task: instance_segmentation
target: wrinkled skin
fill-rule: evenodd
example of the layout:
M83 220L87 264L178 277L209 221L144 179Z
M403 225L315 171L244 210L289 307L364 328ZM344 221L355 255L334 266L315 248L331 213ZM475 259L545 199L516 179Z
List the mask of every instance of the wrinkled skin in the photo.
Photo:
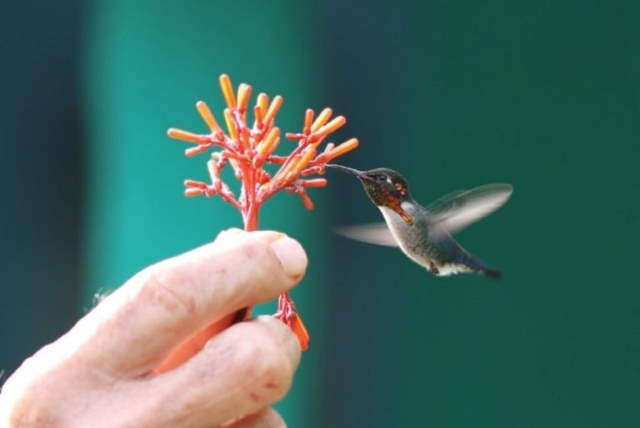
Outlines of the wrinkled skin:
M281 427L285 425L281 417L269 406L283 397L289 388L300 357L298 339L279 321L267 316L238 323L214 335L198 354L173 370L160 374L153 371L173 349L196 332L239 309L275 299L278 295L291 289L304 275L307 263L305 252L297 242L278 232L247 232L232 230L220 233L215 242L154 265L140 272L106 298L67 333L26 360L4 385L0 397L0 427L138 427Z

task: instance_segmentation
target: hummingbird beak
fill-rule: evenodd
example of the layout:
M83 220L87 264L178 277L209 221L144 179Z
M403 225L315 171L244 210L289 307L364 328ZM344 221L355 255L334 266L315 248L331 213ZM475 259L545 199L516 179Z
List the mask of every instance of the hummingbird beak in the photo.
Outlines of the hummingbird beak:
M373 180L369 177L362 171L348 167L336 164L327 164L324 166L329 167L344 172L348 174L353 175L362 180Z

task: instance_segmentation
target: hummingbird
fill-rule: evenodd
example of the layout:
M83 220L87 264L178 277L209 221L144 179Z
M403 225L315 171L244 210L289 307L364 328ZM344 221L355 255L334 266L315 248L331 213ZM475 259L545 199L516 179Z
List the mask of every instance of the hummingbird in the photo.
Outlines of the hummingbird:
M407 181L396 171L386 168L379 168L363 171L335 164L327 164L326 166L356 176L362 184L368 197L380 210L386 223L368 224L341 228L338 232L350 238L372 244L400 247L404 254L436 276L445 276L461 273L478 273L498 280L501 276L501 272L488 266L487 264L464 249L452 236L456 232L488 215L503 205L509 198L514 188L509 184L502 183L485 185L468 190L456 191L438 199L425 207L414 200L409 191Z

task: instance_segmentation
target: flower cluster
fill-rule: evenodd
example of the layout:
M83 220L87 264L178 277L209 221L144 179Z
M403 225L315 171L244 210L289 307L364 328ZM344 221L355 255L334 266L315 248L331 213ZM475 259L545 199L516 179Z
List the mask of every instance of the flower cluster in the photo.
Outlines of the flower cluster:
M307 192L309 188L327 186L327 179L309 176L324 174L325 165L335 158L358 147L358 140L353 138L339 145L328 143L321 151L320 146L327 136L346 124L346 119L342 116L332 117L333 111L327 107L316 116L314 110L306 109L301 133L285 133L284 137L297 143L287 156L274 154L281 140L281 129L275 125L276 117L283 103L283 98L279 95L270 100L267 94L260 93L253 108L253 125L249 126L248 113L252 87L242 82L235 92L230 79L226 74L220 75L220 85L227 106L224 110L225 132L206 103L202 101L196 102L196 108L209 129L208 133L198 134L174 128L167 130L170 137L195 144L185 151L186 156L193 156L213 150L207 163L210 181L185 180L185 195L189 197L200 196L210 197L217 195L238 209L243 217L245 230L257 230L260 208L269 198L280 191L286 191L298 195L307 209L313 209L313 203ZM278 310L275 316L291 327L298 337L302 348L307 349L309 337L290 296L284 293L279 297ZM221 177L221 171L229 165L241 185L237 197ZM264 168L269 165L275 165L276 171L271 173Z

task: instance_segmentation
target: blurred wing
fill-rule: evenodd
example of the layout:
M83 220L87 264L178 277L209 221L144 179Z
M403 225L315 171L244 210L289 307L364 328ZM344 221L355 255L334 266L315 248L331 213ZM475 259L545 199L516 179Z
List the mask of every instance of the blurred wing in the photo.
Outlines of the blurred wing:
M454 192L443 197L430 204L426 208L430 215L430 222L435 226L434 230L439 230L443 232L454 233L483 218L499 208L508 200L513 191L513 187L509 184L504 184L489 184L472 189Z
M341 227L335 230L337 233L351 239L360 241L371 244L387 246L398 246L393 236L385 223L372 223L374 224L369 224L349 226Z

